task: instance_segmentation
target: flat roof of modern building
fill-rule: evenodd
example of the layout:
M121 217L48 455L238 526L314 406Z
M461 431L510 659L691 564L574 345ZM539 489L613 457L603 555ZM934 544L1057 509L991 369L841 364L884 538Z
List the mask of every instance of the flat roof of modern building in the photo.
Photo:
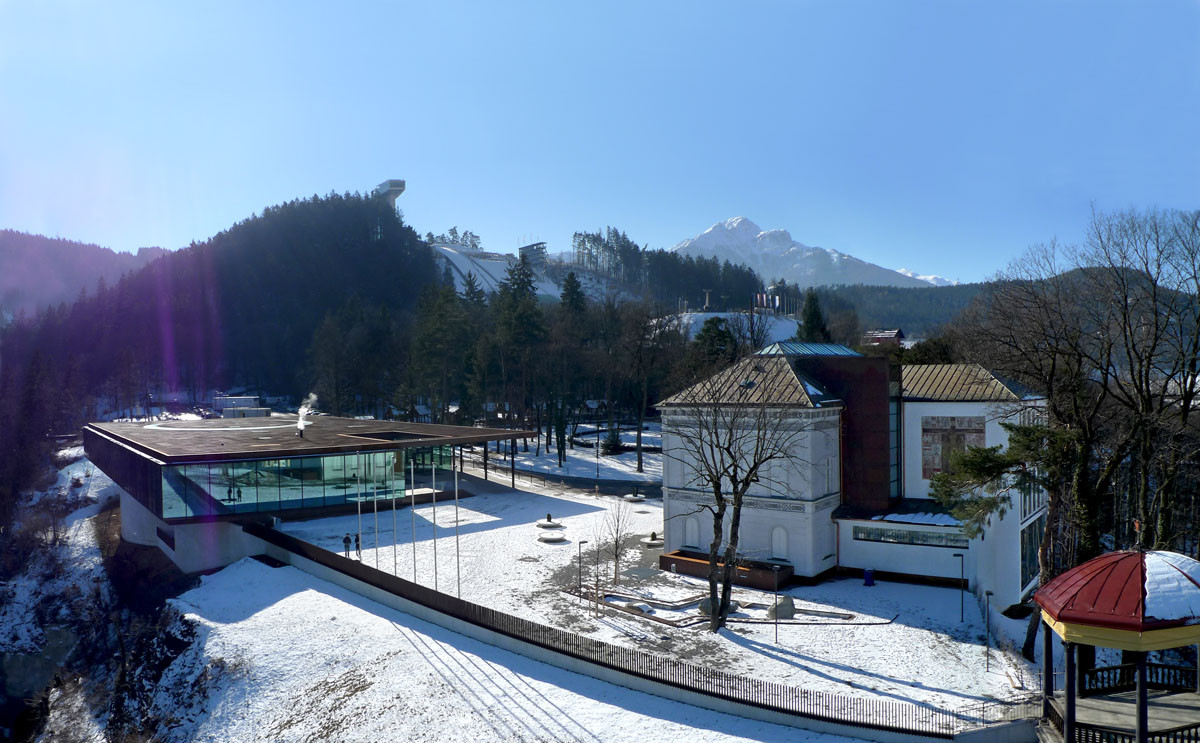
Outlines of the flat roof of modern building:
M84 427L163 463L226 461L252 459L272 459L352 452L381 451L418 447L468 445L492 441L534 437L536 432L531 431L387 421L364 420L327 416L309 416L304 420L303 436L299 435L297 415L275 415L267 418L232 418L126 423L91 423Z

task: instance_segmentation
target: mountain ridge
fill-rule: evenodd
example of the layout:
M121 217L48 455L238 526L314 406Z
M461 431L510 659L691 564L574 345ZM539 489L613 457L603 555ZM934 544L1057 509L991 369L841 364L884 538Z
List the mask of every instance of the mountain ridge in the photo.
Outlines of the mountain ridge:
M786 229L764 230L744 216L738 216L715 224L698 236L681 241L673 247L673 251L696 257L715 257L736 264L744 264L755 270L766 282L781 278L802 287L845 285L870 285L919 288L940 285L933 280L946 280L932 275L926 277L885 268L837 250L806 245L795 240Z
M70 303L77 299L81 291L92 293L101 277L110 285L116 282L122 275L136 271L167 253L165 249L154 247L139 248L136 252L120 252L94 244L27 233L9 229L0 229L0 318L10 318L22 312L29 314L63 302Z

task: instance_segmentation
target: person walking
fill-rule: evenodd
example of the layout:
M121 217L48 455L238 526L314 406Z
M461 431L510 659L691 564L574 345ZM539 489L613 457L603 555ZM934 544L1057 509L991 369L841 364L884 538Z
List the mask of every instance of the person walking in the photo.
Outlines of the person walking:
M360 537L357 532L354 537L354 544L357 558L361 561L361 550Z
M344 556L349 559L349 553L351 542L351 538L349 533L346 534L343 540L344 550Z

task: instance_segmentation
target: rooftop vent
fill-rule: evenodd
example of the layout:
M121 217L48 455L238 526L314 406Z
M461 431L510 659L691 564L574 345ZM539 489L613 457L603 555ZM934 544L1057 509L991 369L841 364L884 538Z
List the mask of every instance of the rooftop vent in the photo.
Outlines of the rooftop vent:
M741 382L740 385L743 388L748 389L753 388L756 384L755 380L746 379Z

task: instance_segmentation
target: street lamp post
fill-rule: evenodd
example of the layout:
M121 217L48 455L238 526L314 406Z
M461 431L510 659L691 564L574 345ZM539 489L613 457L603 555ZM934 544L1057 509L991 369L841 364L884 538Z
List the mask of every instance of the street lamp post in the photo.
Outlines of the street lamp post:
M598 481L600 477L600 440L599 417L599 407L597 402L596 412L597 411L595 420L596 434L595 452L596 474L596 480Z
M777 565L773 565L772 568L774 575L774 582L775 586L774 590L775 594L774 603L774 624L775 644L778 645L778 620L779 592L778 579L779 571L781 566Z
M961 553L954 553L953 557L959 558L960 564L960 623L964 622L965 614L964 604L965 584L965 570L964 555Z
M990 598L994 592L988 589L985 593L985 671L990 671Z
M588 540L582 540L578 542L578 559L577 563L578 567L577 574L577 579L578 589L581 605L583 601L582 582L582 546L588 543Z

